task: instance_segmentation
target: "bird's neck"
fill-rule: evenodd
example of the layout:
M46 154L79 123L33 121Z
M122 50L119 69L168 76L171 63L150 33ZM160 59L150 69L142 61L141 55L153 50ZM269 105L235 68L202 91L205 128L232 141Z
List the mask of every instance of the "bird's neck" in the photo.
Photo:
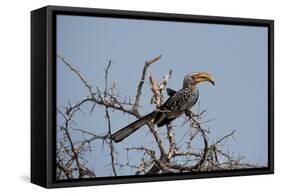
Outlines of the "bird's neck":
M183 87L189 89L193 91L197 90L197 87L194 85L191 84L185 87Z

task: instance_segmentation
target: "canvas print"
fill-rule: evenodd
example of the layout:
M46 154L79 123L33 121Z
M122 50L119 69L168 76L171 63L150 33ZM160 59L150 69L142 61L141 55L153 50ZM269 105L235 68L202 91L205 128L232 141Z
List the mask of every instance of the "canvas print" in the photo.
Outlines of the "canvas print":
M151 20L57 14L56 19L56 169L56 180L85 179L103 177L162 175L180 173L204 173L268 167L268 27L256 26Z

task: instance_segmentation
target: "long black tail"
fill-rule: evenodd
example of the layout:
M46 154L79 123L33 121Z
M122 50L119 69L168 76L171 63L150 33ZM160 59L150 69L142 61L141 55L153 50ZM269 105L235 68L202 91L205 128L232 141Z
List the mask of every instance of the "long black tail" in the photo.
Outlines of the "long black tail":
M120 142L136 131L141 127L153 119L154 119L155 116L157 112L155 111L154 111L150 113L136 121L130 124L114 133L111 137L112 140L117 143Z

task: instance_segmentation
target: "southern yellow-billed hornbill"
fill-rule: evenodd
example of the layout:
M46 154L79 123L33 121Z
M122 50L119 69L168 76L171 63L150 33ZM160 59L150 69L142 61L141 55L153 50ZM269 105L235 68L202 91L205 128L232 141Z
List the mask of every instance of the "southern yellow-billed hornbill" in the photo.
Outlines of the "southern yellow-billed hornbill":
M145 116L121 129L115 133L111 136L112 140L116 142L116 143L121 141L136 131L141 127L146 124L152 120L154 120L153 123L160 127L165 125L179 117L184 113L189 114L191 108L197 101L199 96L199 92L196 86L199 83L203 81L208 81L214 85L215 85L213 77L209 74L205 72L199 72L197 73L191 73L185 76L183 83L183 88L178 91L175 91L171 89L167 89L167 92L170 97L160 106L159 110L156 110L150 113Z

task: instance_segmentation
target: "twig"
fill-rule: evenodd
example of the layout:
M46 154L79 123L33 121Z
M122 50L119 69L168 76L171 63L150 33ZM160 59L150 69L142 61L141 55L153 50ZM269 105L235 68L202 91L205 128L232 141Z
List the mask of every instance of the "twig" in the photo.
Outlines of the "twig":
M92 95L93 91L92 93L92 89L91 87L79 72L79 71L72 67L65 59L65 58L62 57L58 55L57 56L65 65L69 67L71 71L72 71L76 74L86 87L89 91L90 95Z
M137 111L137 107L139 106L139 102L141 94L141 92L144 82L146 75L147 70L150 65L157 61L161 58L161 55L159 55L159 56L152 59L153 60L147 61L145 62L144 67L142 73L141 79L138 85L137 92L135 99L135 102L132 109L133 111Z
M219 144L220 143L224 140L231 136L233 136L236 131L234 129L232 132L224 136L215 142L215 144Z

